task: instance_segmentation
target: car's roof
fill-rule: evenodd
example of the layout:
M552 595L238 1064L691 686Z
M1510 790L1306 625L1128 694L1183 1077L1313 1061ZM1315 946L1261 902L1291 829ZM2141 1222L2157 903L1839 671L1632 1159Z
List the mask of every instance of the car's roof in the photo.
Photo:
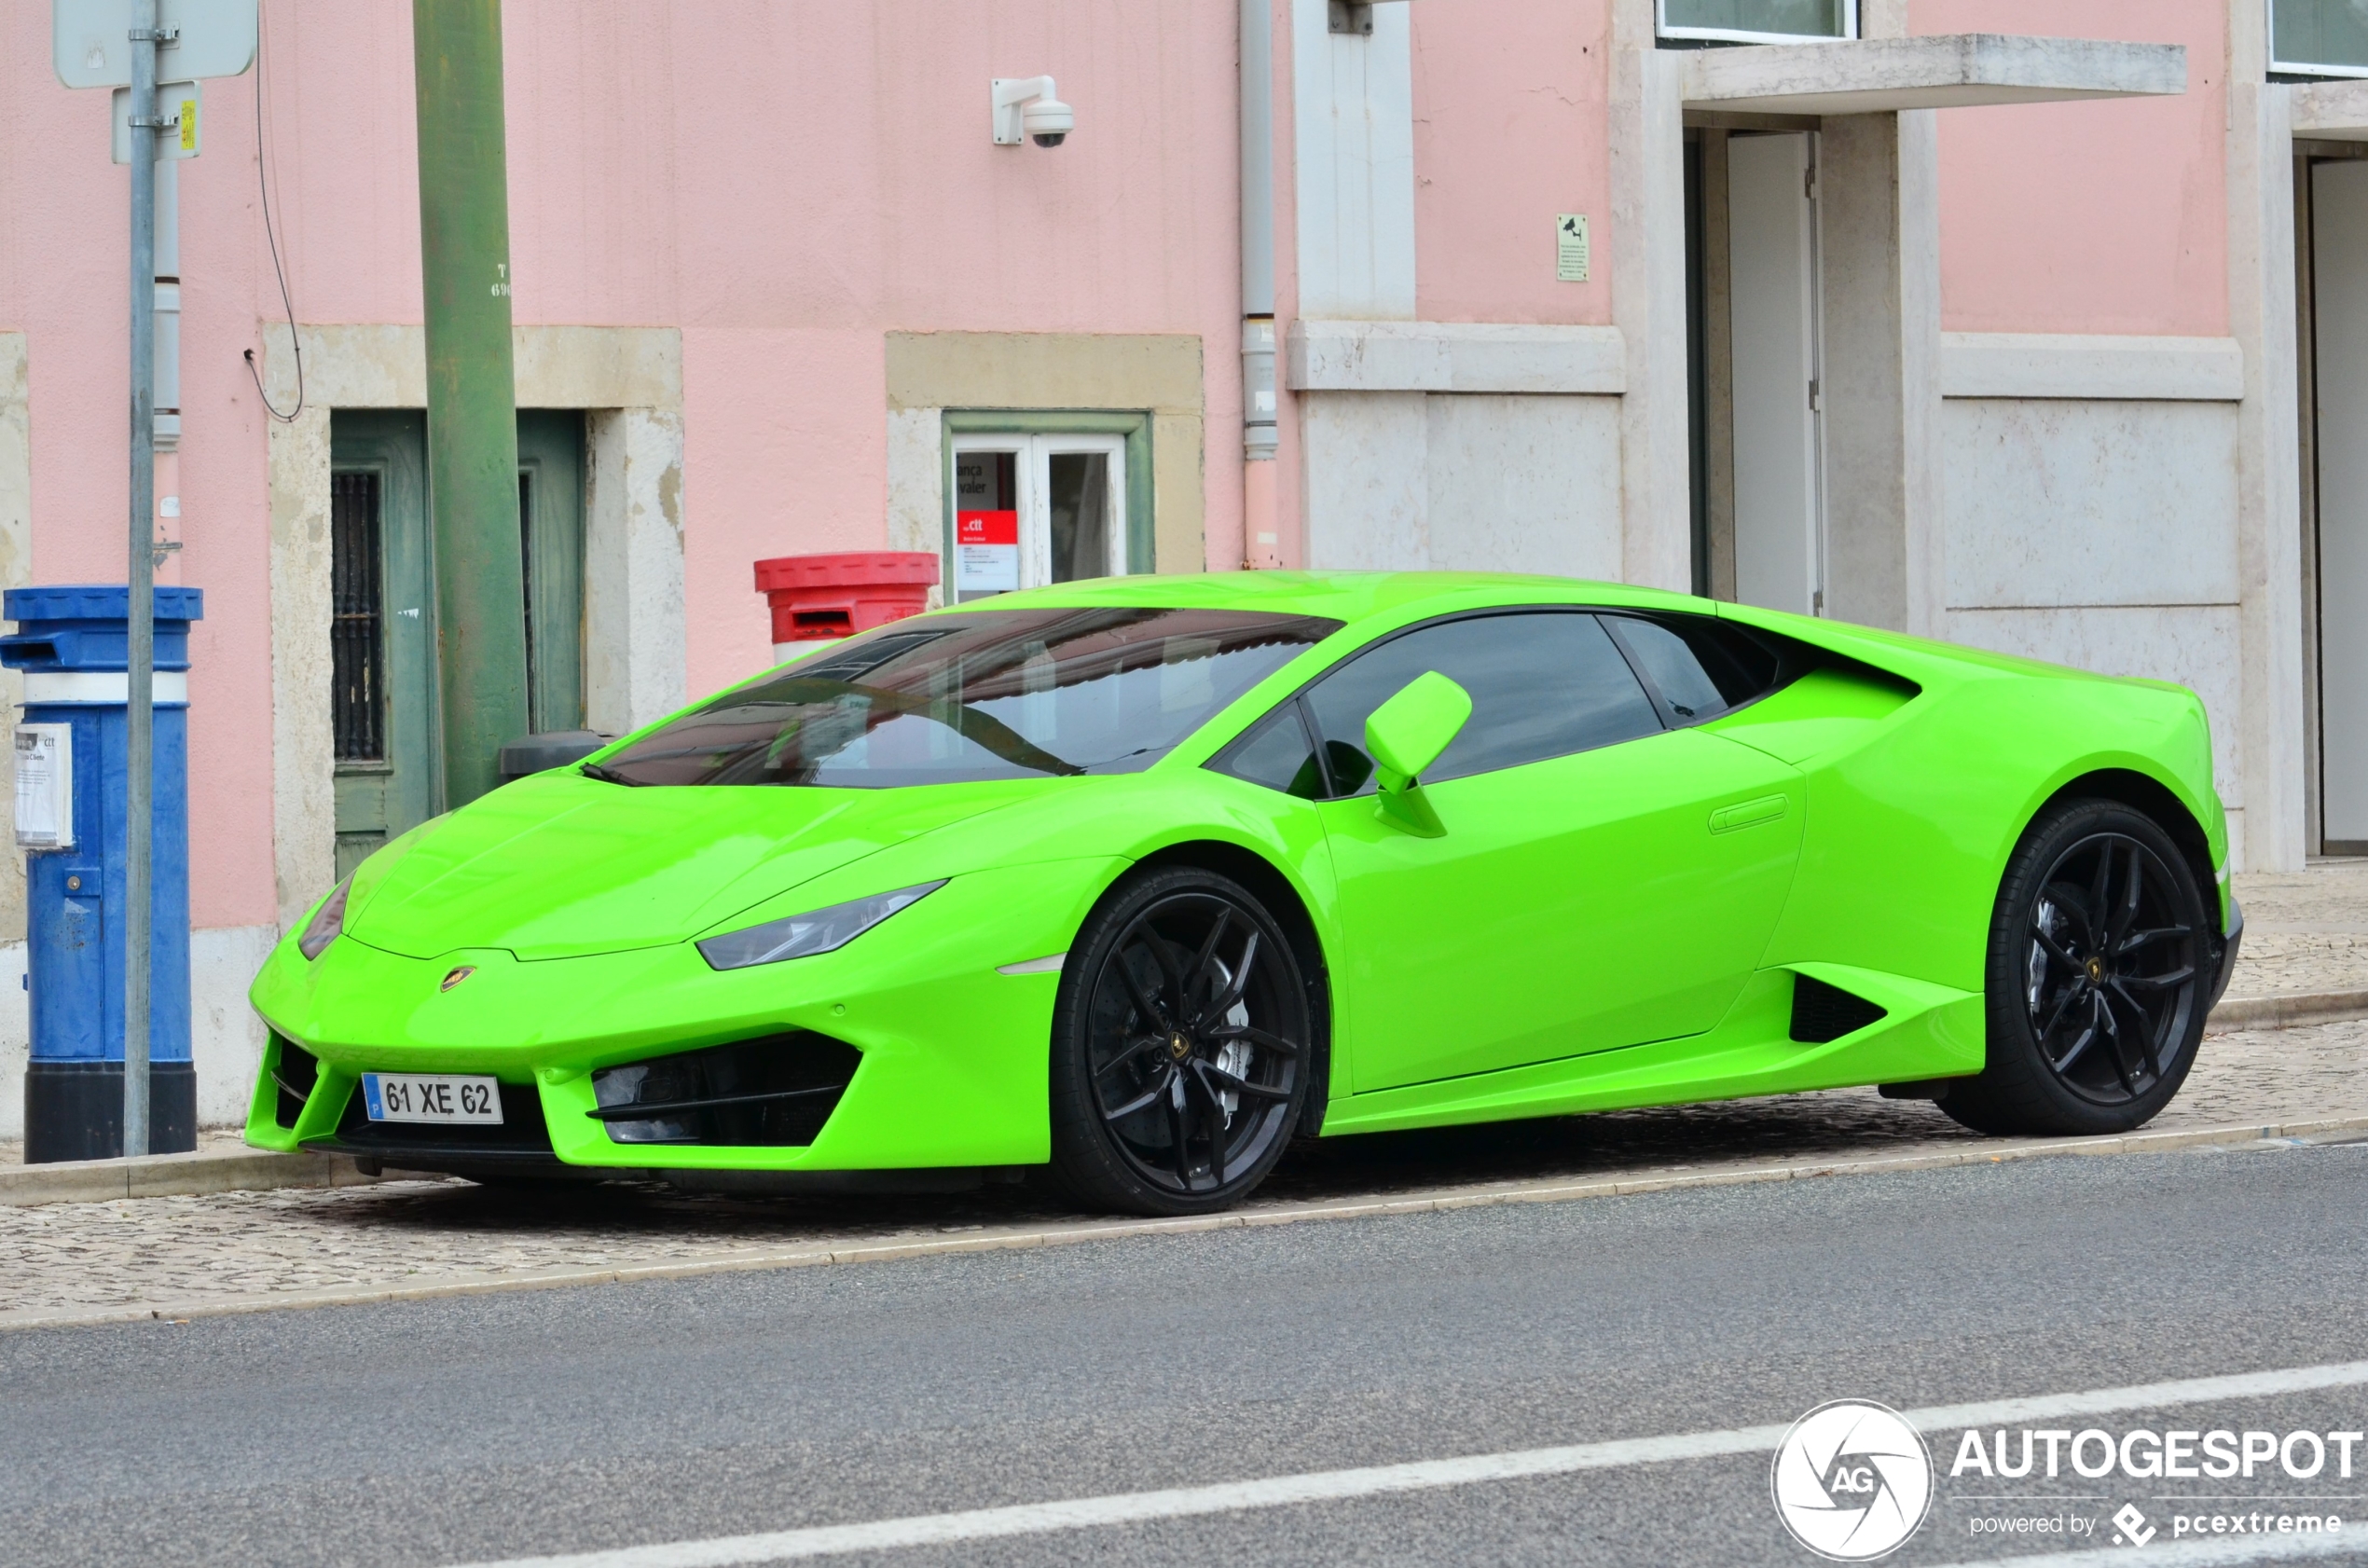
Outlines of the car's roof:
M1710 609L1707 604L1662 590L1552 576L1444 571L1397 572L1246 571L1183 575L1137 575L1093 579L997 596L964 608L997 609L1078 607L1218 608L1315 615L1351 623L1433 603L1440 612L1498 604L1571 604Z

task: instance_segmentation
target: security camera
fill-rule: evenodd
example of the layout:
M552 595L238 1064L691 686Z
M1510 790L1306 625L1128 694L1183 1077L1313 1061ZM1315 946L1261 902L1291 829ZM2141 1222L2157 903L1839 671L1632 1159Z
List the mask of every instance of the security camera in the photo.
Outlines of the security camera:
M1039 147L1050 148L1061 145L1074 124L1074 113L1069 105L1056 99L1047 97L1031 101L1025 107L1023 113L1024 128Z
M1048 76L1026 78L995 78L991 84L992 133L996 145L1017 145L1031 137L1039 147L1059 147L1074 126L1073 108L1057 99L1053 78Z

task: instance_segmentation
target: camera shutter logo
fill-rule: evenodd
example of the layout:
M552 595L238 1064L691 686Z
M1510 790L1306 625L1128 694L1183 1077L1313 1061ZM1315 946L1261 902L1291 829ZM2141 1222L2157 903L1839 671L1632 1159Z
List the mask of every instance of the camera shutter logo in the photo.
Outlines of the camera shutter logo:
M1902 1416L1883 1405L1842 1399L1822 1405L1797 1421L1780 1443L1771 1469L1771 1494L1781 1520L1799 1544L1833 1561L1866 1561L1887 1555L1909 1539L1923 1523L1933 1497L1933 1463L1920 1432Z

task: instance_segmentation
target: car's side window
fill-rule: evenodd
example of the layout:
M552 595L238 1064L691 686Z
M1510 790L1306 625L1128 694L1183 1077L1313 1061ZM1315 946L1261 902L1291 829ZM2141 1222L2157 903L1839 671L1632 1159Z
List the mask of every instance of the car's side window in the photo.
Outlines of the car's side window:
M1600 622L1583 612L1543 611L1477 616L1435 624L1384 642L1323 678L1305 696L1330 768L1334 793L1350 795L1371 786L1372 763L1364 750L1364 722L1375 708L1425 671L1437 670L1463 687L1474 701L1473 714L1457 738L1424 776L1425 782L1439 782L1560 756L1657 733L1663 727L1646 693Z
M1315 756L1298 697L1284 704L1241 737L1209 764L1218 771L1303 799L1322 799L1327 792L1326 778Z
M1700 722L1771 691L1779 681L1782 662L1774 650L1746 630L1701 615L1604 615L1604 620L1666 709L1664 717L1676 726Z

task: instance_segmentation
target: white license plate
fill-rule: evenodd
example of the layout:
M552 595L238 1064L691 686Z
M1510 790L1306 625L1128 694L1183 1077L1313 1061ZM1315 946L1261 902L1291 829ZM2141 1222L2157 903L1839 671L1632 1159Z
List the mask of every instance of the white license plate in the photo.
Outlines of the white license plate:
M365 1073L362 1080L369 1121L385 1122L500 1124L503 1121L498 1080L490 1077L453 1075Z

